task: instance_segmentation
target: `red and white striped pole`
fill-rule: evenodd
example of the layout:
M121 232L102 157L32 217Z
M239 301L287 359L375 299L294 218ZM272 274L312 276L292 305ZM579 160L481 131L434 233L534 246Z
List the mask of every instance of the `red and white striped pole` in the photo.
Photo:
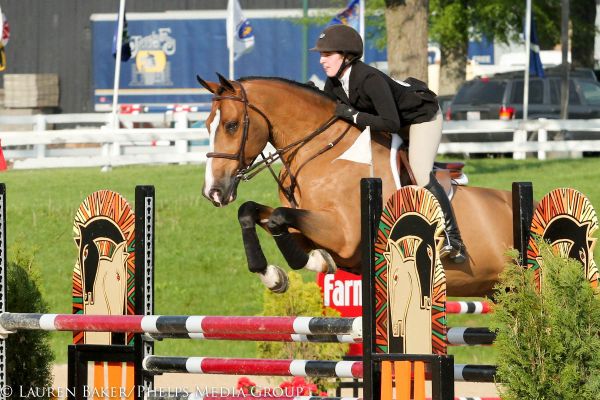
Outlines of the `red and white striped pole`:
M362 318L291 317L245 316L172 316L110 315L52 314L5 313L0 314L0 331L7 333L20 330L77 331L100 332L164 333L170 334L193 333L228 334L289 334L312 335L351 335L357 337L362 337Z

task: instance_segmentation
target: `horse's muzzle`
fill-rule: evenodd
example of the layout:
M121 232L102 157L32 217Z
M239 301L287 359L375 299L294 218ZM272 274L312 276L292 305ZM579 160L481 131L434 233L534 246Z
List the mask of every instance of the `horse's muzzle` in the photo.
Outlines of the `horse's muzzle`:
M212 202L214 206L219 207L223 207L236 200L237 194L237 186L239 182L236 178L230 185L224 187L216 186L212 186L208 191L203 189L203 196Z

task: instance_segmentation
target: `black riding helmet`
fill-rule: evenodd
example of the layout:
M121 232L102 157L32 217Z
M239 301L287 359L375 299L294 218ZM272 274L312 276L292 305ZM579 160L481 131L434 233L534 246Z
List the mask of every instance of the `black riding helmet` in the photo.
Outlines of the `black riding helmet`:
M340 24L336 24L328 27L322 32L317 40L315 47L311 48L310 51L325 52L337 52L354 55L359 58L362 57L363 51L363 42L361 37L358 32L349 26Z
M363 42L359 33L349 26L341 24L336 24L328 27L322 32L316 42L315 47L311 48L310 51L323 52L338 52L344 55L344 61L336 75L339 79L340 74L348 65L353 63L361 58L363 54Z

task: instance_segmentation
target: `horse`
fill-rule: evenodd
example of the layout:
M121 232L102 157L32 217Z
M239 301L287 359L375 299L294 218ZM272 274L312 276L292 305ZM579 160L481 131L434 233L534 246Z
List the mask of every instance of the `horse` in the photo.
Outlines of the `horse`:
M219 82L204 81L199 75L197 81L213 95L211 110L206 122L209 132L210 151L207 155L203 195L217 207L223 207L234 201L240 181L249 179L261 169L268 167L278 158L282 164L279 176L272 172L279 186L280 206L274 208L251 201L246 202L239 207L238 214L249 270L257 275L272 292L284 292L287 288L287 274L279 267L268 263L261 249L256 230L257 225L271 234L289 266L295 270L305 268L316 272L333 273L338 267L357 274L361 273L360 234L360 179L373 175L381 178L383 198L388 199L396 189L389 162L390 135L374 134L371 140L372 166L343 156L362 134L358 127L334 116L335 101L317 88L281 78L265 77L248 77L230 81L217 73ZM469 257L460 265L444 259L448 296L492 296L499 275L508 260L504 253L513 245L511 192L479 187L459 186L454 188L452 203ZM269 142L277 150L260 161L254 162Z

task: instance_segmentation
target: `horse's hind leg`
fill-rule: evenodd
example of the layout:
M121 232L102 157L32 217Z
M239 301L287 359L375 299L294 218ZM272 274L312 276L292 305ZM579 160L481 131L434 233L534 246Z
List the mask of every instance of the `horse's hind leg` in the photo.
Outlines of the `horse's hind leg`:
M319 249L312 250L307 254L304 248L301 247L297 239L289 231L289 227L299 229L301 219L307 216L309 211L282 207L274 209L268 220L267 225L279 249L285 258L290 267L297 270L304 268L318 272L329 273L333 273L337 270L335 263L331 257L325 250Z
M256 225L258 224L265 228L265 223L268 219L272 211L272 208L250 201L241 205L238 211L238 218L242 231L242 237L249 270L258 274L262 282L273 292L282 293L286 291L288 286L288 277L282 269L276 266L268 264L258 238L256 230Z

